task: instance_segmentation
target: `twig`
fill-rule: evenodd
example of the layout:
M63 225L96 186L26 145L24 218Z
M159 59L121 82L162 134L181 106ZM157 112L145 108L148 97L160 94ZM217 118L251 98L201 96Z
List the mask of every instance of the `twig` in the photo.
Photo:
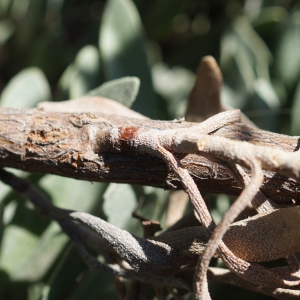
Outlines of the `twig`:
M255 146L244 142L232 141L220 137L204 136L200 138L195 136L192 140L198 140L196 142L199 153L203 154L208 153L222 159L225 158L240 164L245 165L245 158L249 161L254 158L260 161L263 169L275 172L293 178L299 182L300 182L300 164L299 155L297 152L293 153L288 153L284 151L267 147L259 146Z
M208 287L207 284L206 274L210 261L222 240L223 237L230 225L235 219L239 214L248 204L255 196L263 180L263 176L261 168L259 162L254 159L247 162L251 167L253 174L250 184L246 186L242 193L226 213L219 224L214 230L205 250L197 265L194 281L195 291L195 299L205 299L201 297L209 292L204 290Z
M157 144L157 154L168 164L169 164L172 169L180 180L185 190L189 195L192 203L199 218L202 224L207 228L211 230L215 227L214 223L203 199L197 187L188 171L184 168L176 157L164 148Z
M190 258L166 244L137 237L135 237L126 231L118 228L98 218L86 213L80 212L75 212L58 208L52 205L45 195L29 184L26 180L19 178L8 172L0 169L0 179L13 187L36 206L43 214L59 222L64 230L73 238L83 237L83 233L88 234L88 232L81 232L77 233L77 227L69 223L71 220L80 221L94 230L104 238L114 250L136 270L142 273L168 273L173 272L185 264L189 264ZM91 239L95 238L93 234Z

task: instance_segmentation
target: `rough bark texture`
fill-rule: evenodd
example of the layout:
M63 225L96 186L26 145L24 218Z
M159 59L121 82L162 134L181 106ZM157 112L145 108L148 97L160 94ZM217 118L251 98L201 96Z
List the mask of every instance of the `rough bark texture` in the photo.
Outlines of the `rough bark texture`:
M133 151L124 141L129 140L136 130L143 131L188 128L196 124L188 122L145 120L105 114L44 112L37 110L16 110L0 108L0 166L60 175L84 180L149 185L167 189L182 188L181 183L177 178L159 158L139 151ZM204 191L237 195L242 191L226 168L201 156L178 154L177 156L193 177L200 190ZM299 147L299 138L282 135L248 127L241 124L225 126L212 134L234 140L246 141L253 144L273 147L291 152L297 151ZM267 196L278 202L299 201L299 186L295 181L271 172L264 171L264 181L261 191ZM110 134L114 129L119 138L118 148L112 146Z

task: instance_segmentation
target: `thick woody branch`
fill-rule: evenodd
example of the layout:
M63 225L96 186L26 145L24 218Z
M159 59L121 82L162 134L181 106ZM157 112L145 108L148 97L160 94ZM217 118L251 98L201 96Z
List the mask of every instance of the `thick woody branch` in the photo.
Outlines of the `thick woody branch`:
M60 175L90 181L117 182L147 185L170 189L182 189L182 185L176 176L161 159L141 151L132 151L129 141L138 132L158 132L179 130L186 131L196 123L137 119L105 114L45 112L37 110L15 110L0 108L0 166ZM197 185L202 191L206 191L234 195L240 194L241 188L239 184L235 182L230 172L224 167L203 157L192 154L185 155L177 153L177 158L193 177ZM242 140L257 145L262 145L290 152L298 150L300 138L281 135L247 127L240 124L233 124L224 127L212 133L213 136L225 137L234 140ZM298 186L294 180L266 171L261 191L267 196L278 202L287 202L299 199Z

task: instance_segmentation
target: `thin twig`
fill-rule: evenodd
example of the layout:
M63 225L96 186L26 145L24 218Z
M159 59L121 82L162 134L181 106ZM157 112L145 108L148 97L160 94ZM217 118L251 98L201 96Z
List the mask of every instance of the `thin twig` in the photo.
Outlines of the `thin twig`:
M204 200L201 195L196 185L188 171L183 167L178 159L171 153L160 145L157 145L156 151L159 156L168 164L169 164L172 169L180 180L186 191L189 195L196 212L197 213L202 224L207 228L211 230L215 226Z
M200 258L196 269L194 281L195 293L195 299L204 299L203 296L209 292L204 290L208 288L206 274L210 261L217 249L219 244L220 244L224 235L228 229L230 225L235 219L239 214L248 204L255 196L263 180L263 174L259 162L253 159L249 164L251 167L253 174L250 184L246 186L242 193L226 213L216 228L215 228L204 252L202 258Z

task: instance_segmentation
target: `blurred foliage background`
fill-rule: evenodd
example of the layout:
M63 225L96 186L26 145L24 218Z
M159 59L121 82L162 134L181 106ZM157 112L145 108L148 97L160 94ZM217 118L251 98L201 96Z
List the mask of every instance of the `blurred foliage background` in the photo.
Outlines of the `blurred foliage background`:
M35 107L38 102L50 100L59 101L81 96L105 82L126 76L137 76L141 82L140 90L132 108L152 118L167 119L185 116L186 100L195 80L195 71L200 60L205 55L213 55L218 62L224 77L222 100L224 104L240 108L260 127L267 130L296 135L300 133L300 12L300 2L289 0L205 0L201 1L193 0L111 0L105 1L83 0L0 0L0 78L1 106L23 108ZM113 278L105 274L87 269L66 237L56 223L40 218L31 205L1 183L0 191L0 299L56 299L117 299ZM164 228L169 193L155 188L101 183L94 184L54 176L14 171L20 176L27 177L48 195L53 202L60 207L89 212L137 235L141 235L140 224L130 216L134 210L145 217L161 221ZM240 299L271 299L261 295L224 285L211 284L211 290L213 299ZM217 222L230 204L228 197L222 195L212 199L212 214ZM191 294L182 292L183 299L191 299ZM150 289L149 300L154 297Z

